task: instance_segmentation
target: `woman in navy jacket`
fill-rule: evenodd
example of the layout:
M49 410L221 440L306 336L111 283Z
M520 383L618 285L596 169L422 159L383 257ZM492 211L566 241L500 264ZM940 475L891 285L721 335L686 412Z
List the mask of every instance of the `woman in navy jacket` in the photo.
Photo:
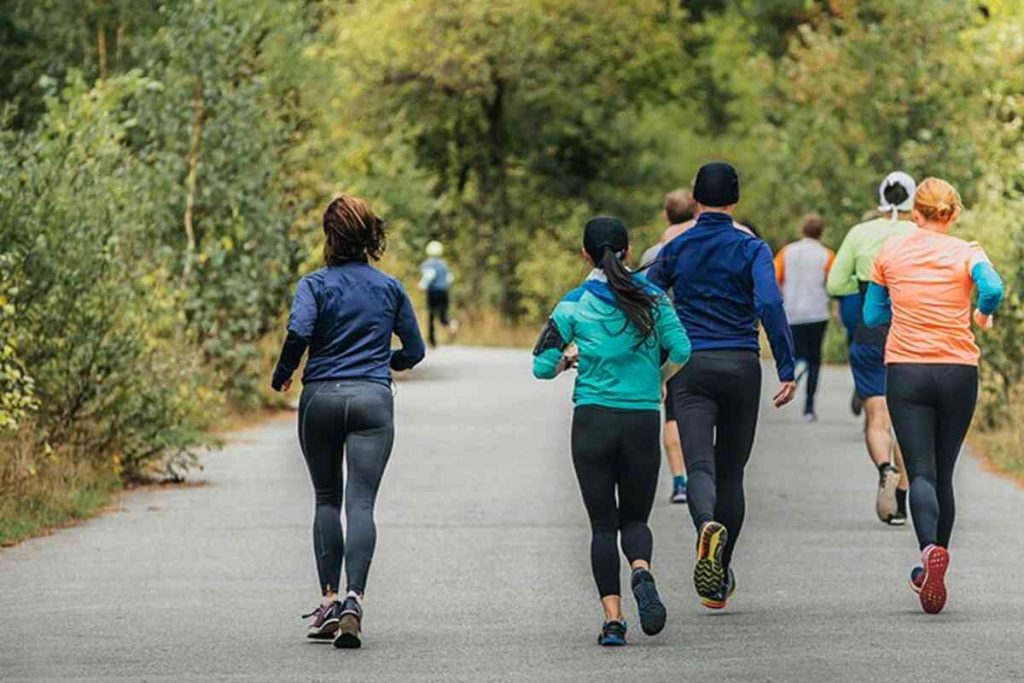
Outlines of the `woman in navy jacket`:
M377 491L391 452L394 434L391 371L410 369L424 358L424 345L410 300L398 280L370 265L369 261L379 259L385 248L385 224L362 200L344 195L331 202L323 216L325 267L300 279L293 302L286 339L271 384L276 391L286 391L304 353L308 350L298 416L300 444L311 476L316 498L313 539L322 596L321 605L310 614L309 638L333 639L336 647L350 648L361 646L362 599L376 539L373 511ZM347 540L343 533L340 517L344 498L348 525ZM400 337L402 348L391 350L392 334ZM343 559L347 580L344 592L340 587ZM342 477L342 460L347 461L347 472Z

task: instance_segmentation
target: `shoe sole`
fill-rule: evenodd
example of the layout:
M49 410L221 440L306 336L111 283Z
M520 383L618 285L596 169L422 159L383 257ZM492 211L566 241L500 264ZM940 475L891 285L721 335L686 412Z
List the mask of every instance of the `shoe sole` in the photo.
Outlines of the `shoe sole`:
M329 640L333 638L338 629L338 619L336 618L325 622L317 629L310 628L307 634L307 638L318 640Z
M618 647L627 645L625 639L614 637L610 637L608 638L598 639L598 644L603 647Z
M935 547L929 554L924 564L925 574L919 593L920 602L924 611L929 614L938 614L944 607L948 596L944 578L951 560L948 551L943 548Z
M360 621L353 615L343 615L340 620L338 629L338 633L334 640L334 647L341 649L357 649L361 647Z
M907 521L907 517L892 517L885 521L888 524L892 526L904 526Z
M650 598L648 607L645 609L639 607L642 603L641 597L635 588L633 589L634 595L638 605L638 610L642 629L645 634L651 636L658 634L663 630L667 619L667 611L657 591L656 586L652 581L650 589L653 594Z
M722 609L726 602L712 598L721 589L725 574L721 559L727 539L727 529L717 522L709 522L702 527L698 550L698 558L695 565L693 578L695 588L704 606L713 609Z
M687 504L687 499L686 495L679 496L673 495L670 499L671 504Z
M895 516L898 511L896 496L896 490L899 480L899 474L891 470L886 472L884 480L879 487L876 500L876 513L880 521L886 523L890 523L890 519Z

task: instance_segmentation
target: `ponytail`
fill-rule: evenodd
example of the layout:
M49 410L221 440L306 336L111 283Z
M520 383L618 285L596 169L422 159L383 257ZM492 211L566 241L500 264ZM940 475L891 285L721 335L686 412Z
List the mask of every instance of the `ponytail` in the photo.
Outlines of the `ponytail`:
M655 308L658 303L656 297L637 282L616 253L606 245L599 265L606 277L609 288L613 294L617 305L628 320L640 332L640 339L636 346L638 347L645 343L655 330Z

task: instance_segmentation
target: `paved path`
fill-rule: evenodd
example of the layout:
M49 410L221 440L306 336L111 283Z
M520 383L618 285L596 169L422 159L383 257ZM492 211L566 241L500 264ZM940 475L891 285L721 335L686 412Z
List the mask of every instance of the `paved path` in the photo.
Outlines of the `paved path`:
M364 650L344 651L305 641L300 615L317 600L310 532L312 497L291 418L272 421L237 434L225 450L206 457L205 486L129 495L120 511L0 554L0 680L531 681L691 680L720 681L1003 681L1024 679L1024 588L1019 569L1024 561L1024 492L965 458L958 472L960 507L948 610L938 617L923 616L904 579L915 555L912 531L886 528L873 518L873 471L861 450L858 424L848 413L849 378L841 368L824 372L819 424L804 425L793 407L779 412L767 406L748 477L748 520L735 561L740 590L723 613L707 613L698 606L690 581L694 536L685 508L668 505L666 471L653 516L656 571L671 620L662 635L649 639L634 628L629 649L603 651L593 643L601 617L588 567L588 528L568 457L571 380L534 382L524 352L443 349L399 389L399 436L379 502L379 548L370 578ZM635 624L634 604L628 599L626 616Z

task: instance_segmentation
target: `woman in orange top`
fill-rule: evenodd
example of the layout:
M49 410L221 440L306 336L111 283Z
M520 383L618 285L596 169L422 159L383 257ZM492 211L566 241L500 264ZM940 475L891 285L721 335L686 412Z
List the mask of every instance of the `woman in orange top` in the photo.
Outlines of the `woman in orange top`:
M910 580L926 613L939 613L945 604L947 594L944 579L949 563L948 545L954 520L953 468L974 412L977 397L979 352L971 326L972 291L977 288L977 308L973 318L982 328L991 326L991 316L1003 298L1003 284L980 245L947 234L963 210L959 195L949 182L930 177L917 188L912 216L919 229L910 234L889 239L877 254L864 306L864 322L870 326L892 321L885 352L887 403L910 479L910 507L922 555L922 565L914 568Z

